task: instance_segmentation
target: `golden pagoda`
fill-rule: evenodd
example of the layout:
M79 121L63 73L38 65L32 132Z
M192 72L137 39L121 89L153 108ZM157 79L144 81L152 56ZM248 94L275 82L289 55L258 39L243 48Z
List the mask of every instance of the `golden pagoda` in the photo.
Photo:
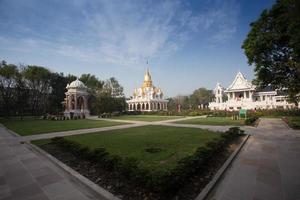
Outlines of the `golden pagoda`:
M144 76L144 80L142 85L141 87L134 90L133 94L133 98L127 101L129 111L157 111L162 110L166 111L167 110L167 106L168 100L163 99L163 93L161 89L153 85L152 78L148 67Z

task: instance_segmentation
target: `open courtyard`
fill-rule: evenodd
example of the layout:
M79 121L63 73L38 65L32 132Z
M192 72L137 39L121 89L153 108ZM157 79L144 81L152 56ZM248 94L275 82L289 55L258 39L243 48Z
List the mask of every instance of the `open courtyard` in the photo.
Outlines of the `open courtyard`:
M184 124L179 124L155 120L152 122L145 122L141 124L137 123L138 127L119 128L115 130L105 130L115 126L103 127L104 132L99 132L63 137L68 141L74 142L91 150L95 150L103 147L109 155L116 156L123 158L130 158L136 161L139 168L152 171L154 173L165 173L175 168L180 160L192 156L199 147L205 147L209 142L219 140L222 133L215 132L202 129L200 124L197 125L198 128L188 128L176 127L176 125L180 126ZM54 150L51 144L51 139L36 140L32 142L48 151L55 156L65 161L95 182L100 176L87 171L94 169L94 165L80 164L80 162L87 163L75 157L71 159L72 156L65 150ZM110 171L100 171L107 174L106 176L101 178L99 184L108 190L126 199L136 198L123 190L123 194L120 194L118 187L114 186L110 189L110 185L114 185L114 182L107 182L107 178L111 176L108 180L114 180L113 176ZM259 133L264 130L273 130L277 127L278 119L271 126L265 127L269 123L269 119L262 119L263 125L250 129L245 129L247 134L251 130L250 134ZM36 155L38 157L34 159L35 165L39 162L45 163L49 162L44 160L43 156L36 152L21 150L28 153L23 156L26 163L25 168L33 166L29 164L34 161L25 157ZM69 177L61 172L57 175L50 175L57 178L52 180L57 184ZM219 192L228 189L222 185L216 186L216 192L209 194L220 196ZM108 119L104 120L82 120L83 121L90 121L103 123L114 122L114 119L111 120ZM4 166L8 165L8 157L2 156L4 159L2 163L2 169L7 170ZM1 128L3 141L7 140L4 138L12 138ZM236 170L230 170L226 177L237 176L230 173L237 173ZM123 182L127 185L124 190L131 191L130 182ZM45 192L38 195L44 194L51 199L52 193ZM26 137L22 136L15 138L21 142L23 137L27 141ZM77 188L81 186L71 183L70 187ZM51 162L45 165L50 167L56 170ZM238 160L233 162L235 166L243 158L238 158ZM81 120L69 120L68 123L75 122L81 122ZM51 134L41 134L38 135L50 137ZM280 131L284 130L284 126L280 125ZM26 146L14 147L15 148L27 148ZM42 191L49 187L46 184ZM82 196L77 192L82 199L87 198ZM200 120L196 116L193 120ZM158 123L163 123L163 125L154 125ZM44 126L45 130L49 130L47 126ZM83 132L90 129L81 129ZM3 156L8 154L6 153L2 151ZM184 123L185 118L182 118L182 123ZM31 125L35 125L30 119ZM133 122L130 126L132 126L137 122ZM290 185L289 181L284 184ZM158 197L153 194L154 199ZM215 124L210 127L217 127ZM62 137L64 132L60 132ZM8 174L4 176L8 179ZM290 137L289 133L285 136ZM36 124L41 123L38 120ZM91 166L87 169L85 166ZM35 170L29 173L35 173ZM30 181L24 177L24 180ZM19 124L19 121L14 122ZM38 129L43 129L42 126ZM50 174L50 171L45 173ZM282 193L285 190L281 189ZM169 124L173 126L166 126ZM206 127L209 125L202 125ZM190 188L194 186L187 186ZM56 189L57 192L61 191Z
M255 0L249 1L227 0L174 0L151 1L147 0L113 1L102 0L96 1L78 0L74 1L0 0L0 200L300 200L300 6L300 0Z

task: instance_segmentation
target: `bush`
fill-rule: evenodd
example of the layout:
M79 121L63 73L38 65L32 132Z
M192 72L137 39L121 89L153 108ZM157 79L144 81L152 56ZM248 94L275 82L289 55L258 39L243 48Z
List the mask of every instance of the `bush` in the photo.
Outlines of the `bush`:
M258 118L257 116L252 116L254 117L250 117L245 120L245 125L253 125L256 121Z

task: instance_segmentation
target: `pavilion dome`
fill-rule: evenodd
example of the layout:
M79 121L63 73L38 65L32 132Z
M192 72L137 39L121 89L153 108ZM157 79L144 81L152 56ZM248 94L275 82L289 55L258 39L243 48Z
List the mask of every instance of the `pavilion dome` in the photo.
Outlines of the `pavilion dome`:
M85 88L83 89L87 88L84 83L77 78L76 80L67 85L67 89L70 88Z

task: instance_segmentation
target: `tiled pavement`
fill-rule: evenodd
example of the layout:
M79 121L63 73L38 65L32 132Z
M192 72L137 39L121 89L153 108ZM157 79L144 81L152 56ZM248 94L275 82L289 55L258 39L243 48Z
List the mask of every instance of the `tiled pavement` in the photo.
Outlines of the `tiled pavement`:
M15 136L11 135L4 127L0 126L0 200L76 200L100 199L93 192L86 188L80 186L73 178L44 157L36 153L29 148L28 145L20 143Z
M262 119L255 134L249 139L247 143L223 178L207 199L214 200L300 200L300 131L296 131L289 128L286 125L281 119Z

